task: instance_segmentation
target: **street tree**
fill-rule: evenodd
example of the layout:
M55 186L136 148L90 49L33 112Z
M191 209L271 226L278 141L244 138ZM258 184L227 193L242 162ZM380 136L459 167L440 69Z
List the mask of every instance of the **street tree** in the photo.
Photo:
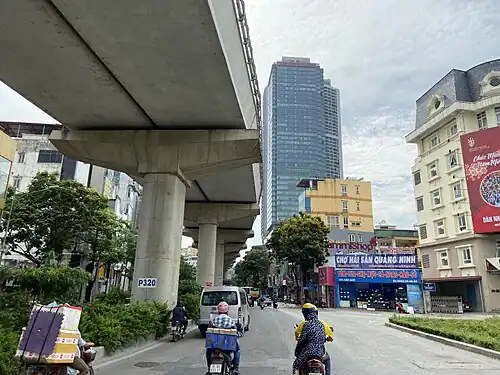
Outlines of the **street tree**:
M297 300L301 299L302 292L303 287L308 280L308 274L311 274L315 265L320 266L324 264L328 255L328 235L330 230L320 218L303 213L299 213L293 217L280 223L273 231L269 239L266 243L266 247L271 249L271 256L280 263L289 265L292 273L296 282L297 292Z
M65 251L72 252L82 240L82 237L88 236L102 222L101 218L104 210L108 209L107 200L99 195L96 191L72 180L59 180L58 175L45 172L40 172L33 178L26 192L17 192L13 189L9 189L1 222L2 229L5 233L5 244L9 251L21 255L38 266L53 263L54 259L60 261Z
M268 282L270 259L268 251L264 250L252 250L247 252L244 258L235 265L235 276L236 282L240 287L249 286L260 288L267 288Z

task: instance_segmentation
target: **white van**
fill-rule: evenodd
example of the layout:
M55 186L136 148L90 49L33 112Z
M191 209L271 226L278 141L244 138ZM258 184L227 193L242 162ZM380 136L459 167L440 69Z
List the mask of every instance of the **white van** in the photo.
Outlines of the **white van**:
M200 317L198 323L198 327L202 336L205 337L209 322L212 316L217 315L217 305L222 301L228 302L229 310L228 314L234 321L239 323L244 327L245 331L248 331L250 326L250 317L248 305L248 296L244 289L234 286L215 286L213 287L205 287L202 292L200 303Z

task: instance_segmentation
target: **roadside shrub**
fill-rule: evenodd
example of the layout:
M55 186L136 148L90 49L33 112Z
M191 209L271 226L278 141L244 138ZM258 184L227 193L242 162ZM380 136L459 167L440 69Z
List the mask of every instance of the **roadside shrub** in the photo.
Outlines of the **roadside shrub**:
M19 375L20 364L18 360L14 357L16 349L18 344L20 332L16 332L10 329L0 328L0 374L5 375Z
M391 323L412 329L418 330L427 333L471 344L493 350L500 351L500 318L494 317L480 320L470 319L441 319L413 317L406 317L394 316L388 319Z
M200 300L200 294L191 294L193 293L189 294L183 295L181 301L183 302L186 309L187 310L189 319L191 319L196 322L199 318Z
M95 299L96 301L111 305L120 304L125 304L130 302L131 293L122 289L118 287L113 287L106 293L99 294Z
M95 343L99 346L103 346L110 353L133 343L139 339L145 339L151 335L154 335L156 339L162 337L169 331L171 311L166 304L144 302L128 305L121 303L111 305L105 302L101 299L90 304L83 310L80 326L80 330L84 339Z

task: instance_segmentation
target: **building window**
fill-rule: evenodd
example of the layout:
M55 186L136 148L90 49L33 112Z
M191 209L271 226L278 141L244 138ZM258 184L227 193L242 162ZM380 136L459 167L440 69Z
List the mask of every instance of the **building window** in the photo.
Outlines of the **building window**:
M496 257L500 257L500 240L497 240L496 243Z
M423 255L422 256L422 267L425 268L430 268L430 258L429 254L425 254Z
M461 187L461 182L458 182L452 185L452 191L454 200L458 200L462 198L463 196L462 190Z
M440 189L438 189L431 192L431 200L434 208L435 207L440 206L441 204Z
M460 254L460 258L462 263L462 265L471 265L473 264L472 259L472 250L470 245L466 245L466 246L457 247L457 251L458 250Z
M60 152L52 150L40 150L38 155L38 159L37 162L40 163L61 163L62 161L62 155Z
M363 236L360 234L357 235L358 241L358 243L363 243Z
M339 226L339 217L337 216L327 216L327 223L330 228L338 228Z
M427 239L428 235L427 236L427 231L426 224L422 224L424 225L420 225L419 228L420 239L422 240Z
M438 251L437 252L437 256L438 264L439 268L448 268L449 266L449 261L448 250L446 249Z
M435 135L430 136L430 147L431 149L438 146L440 142L438 134L433 134Z
M424 206L423 197L420 197L416 199L417 212L418 211L422 211L424 210Z
M20 188L21 178L20 176L15 176L14 178L13 176L13 180L12 184L13 188L18 189Z
M444 219L440 219L435 222L435 228L436 232L435 232L437 237L446 235L445 225L445 221Z
M343 222L344 228L348 228L349 224L349 218L346 216L343 217Z
M355 186L356 192L356 194L359 195L360 193L360 189L359 185L357 185Z
M356 238L355 234L351 233L349 233L349 241L350 243L354 243L356 242Z
M453 151L447 155L447 162L448 170L450 170L458 166L457 151Z
M355 227L359 227L361 226L361 222L359 221L351 221L351 226Z
M497 126L500 126L500 107L496 107L495 109L496 121Z
M341 186L341 192L342 196L347 196L347 185L343 184Z
M360 211L360 202L356 202L356 210L359 211Z
M428 165L428 169L429 179L430 179L434 178L438 176L438 170L437 161L435 161Z
M348 212L348 201L343 200L342 203L342 211L344 212Z
M476 115L477 119L478 127L480 129L484 129L488 127L486 114L484 111Z
M26 156L25 152L19 152L18 155L17 162L23 164L25 163L25 156Z
M463 232L463 231L467 230L467 222L466 215L465 213L461 213L456 216L457 220L457 225L459 232Z
M454 123L450 126L449 130L449 134L450 138L457 134L458 132L458 127L456 123Z
M414 185L416 186L420 184L421 182L421 178L420 171L418 171L413 174L414 181Z

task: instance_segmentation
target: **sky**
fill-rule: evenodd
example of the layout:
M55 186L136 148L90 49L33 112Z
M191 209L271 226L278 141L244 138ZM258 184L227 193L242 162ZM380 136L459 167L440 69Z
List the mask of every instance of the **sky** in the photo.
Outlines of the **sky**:
M404 138L414 127L415 100L453 68L466 70L477 64L500 57L500 16L498 0L424 0L412 1L390 0L247 0L245 4L261 92L267 84L271 65L283 56L308 57L322 65L326 79L330 78L333 85L341 90L341 104L344 162L344 176L361 177L373 183L374 222L378 223L383 220L400 228L412 228L417 221L411 179L411 167L416 157L416 146L406 144ZM50 117L0 82L0 120L11 121L56 122ZM255 237L247 242L249 247L260 242L260 218L254 225ZM183 246L191 245L191 239L184 237Z

